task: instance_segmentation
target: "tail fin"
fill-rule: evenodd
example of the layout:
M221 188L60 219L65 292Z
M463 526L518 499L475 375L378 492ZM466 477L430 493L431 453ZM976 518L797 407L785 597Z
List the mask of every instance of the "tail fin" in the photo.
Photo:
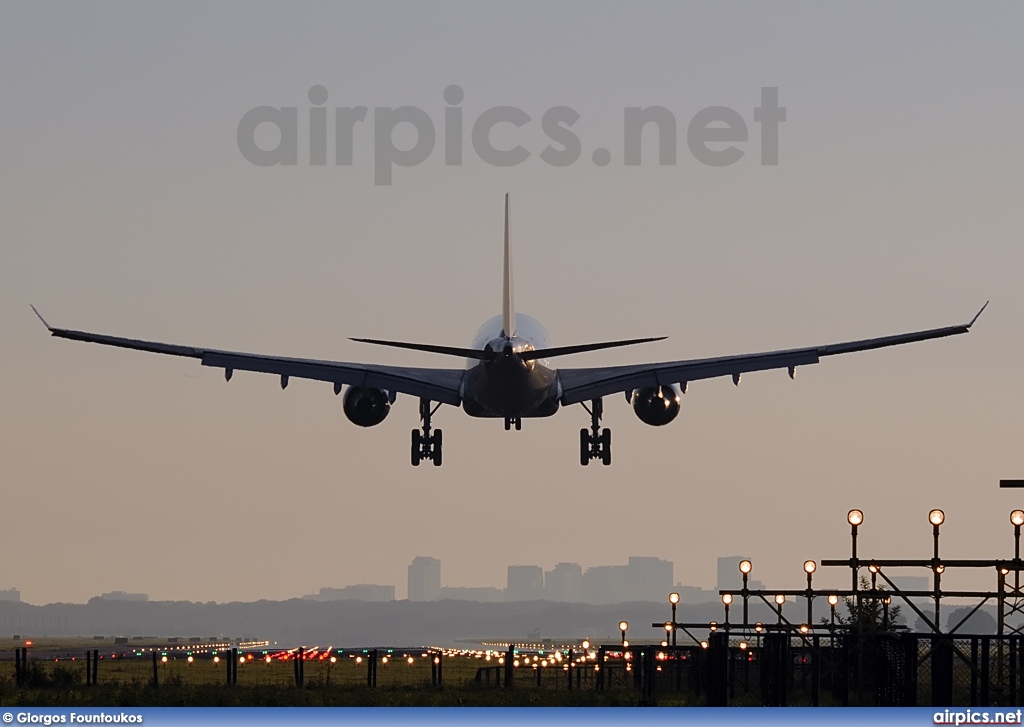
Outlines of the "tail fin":
M511 338L515 336L515 314L513 298L513 276L510 243L510 228L509 195L506 192L505 201L504 259L503 303L502 314L502 331L504 336Z

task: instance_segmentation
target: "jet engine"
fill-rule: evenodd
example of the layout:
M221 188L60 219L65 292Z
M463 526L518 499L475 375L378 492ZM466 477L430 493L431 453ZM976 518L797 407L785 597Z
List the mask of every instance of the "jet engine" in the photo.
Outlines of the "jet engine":
M359 426L368 427L380 424L388 415L394 398L389 392L375 388L357 387L353 386L346 389L343 399L343 409L345 414L350 421Z
M627 398L632 404L634 412L640 420L649 425L656 426L664 425L674 420L680 409L680 390L672 384L635 390Z

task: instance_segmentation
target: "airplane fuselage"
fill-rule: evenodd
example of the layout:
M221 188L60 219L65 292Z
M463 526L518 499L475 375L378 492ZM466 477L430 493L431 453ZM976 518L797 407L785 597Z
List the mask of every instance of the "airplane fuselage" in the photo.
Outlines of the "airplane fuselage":
M462 403L465 413L475 417L506 417L511 418L552 416L559 407L560 392L557 373L552 364L552 359L524 360L514 354L525 351L550 348L547 332L537 320L527 315L516 313L515 334L511 337L504 335L501 316L496 316L483 324L474 337L471 347L478 350L492 350L500 354L490 361L468 359L466 374L463 381Z

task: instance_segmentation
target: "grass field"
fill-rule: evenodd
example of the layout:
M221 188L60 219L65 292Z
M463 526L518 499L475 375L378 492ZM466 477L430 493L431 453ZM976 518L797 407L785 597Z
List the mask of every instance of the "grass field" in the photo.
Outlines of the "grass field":
M10 706L514 706L634 706L639 703L640 693L619 683L603 691L595 691L588 673L578 689L568 690L568 674L562 666L514 669L513 689L497 688L493 672L490 684L475 681L480 667L498 667L498 656L473 653L443 656L443 686L431 685L431 658L418 649L378 654L376 688L367 687L367 654L343 651L320 652L303 662L304 684L296 687L294 675L295 660L274 659L271 647L269 663L260 649L246 654L237 667L237 684L227 685L226 653L193 653L189 662L190 646L134 643L129 647L104 640L64 639L38 641L31 646L27 684L16 685L13 647L0 661L0 704ZM102 657L97 667L97 685L87 686L85 650L98 649ZM679 695L672 694L658 700L660 704L682 704ZM155 688L152 650L137 656L139 649L155 649L157 657Z

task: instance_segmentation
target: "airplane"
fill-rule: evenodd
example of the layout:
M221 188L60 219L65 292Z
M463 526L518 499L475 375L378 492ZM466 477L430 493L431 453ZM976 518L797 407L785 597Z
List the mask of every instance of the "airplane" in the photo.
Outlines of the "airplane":
M353 337L358 342L466 358L465 368L425 368L338 362L273 356L169 344L52 327L32 305L32 309L54 337L198 359L202 365L223 369L228 382L236 370L279 375L282 389L294 378L331 382L336 396L345 388L342 407L347 418L356 425L370 427L382 423L399 393L419 398L420 428L411 430L411 464L415 466L428 459L436 466L442 465L442 429L432 429L432 418L442 404L461 407L472 418L503 418L505 429L521 429L522 419L552 416L562 407L580 403L591 417L590 429L581 428L579 450L581 466L599 459L603 465L611 464L611 430L601 427L604 397L622 392L641 422L660 427L677 418L681 398L690 382L729 375L737 386L743 373L785 368L792 380L797 367L815 364L823 357L898 345L967 333L987 306L987 302L969 323L901 334L811 347L712 358L588 368L556 368L552 362L556 357L657 341L665 337L653 337L564 346L550 346L546 330L535 318L514 311L509 196L505 195L505 213L502 312L482 324L469 348Z

